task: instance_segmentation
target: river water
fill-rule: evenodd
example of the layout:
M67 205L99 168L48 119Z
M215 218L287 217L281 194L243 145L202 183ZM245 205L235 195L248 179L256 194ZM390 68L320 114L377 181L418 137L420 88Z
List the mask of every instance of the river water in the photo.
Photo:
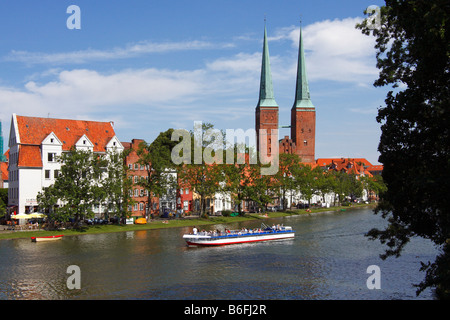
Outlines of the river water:
M364 235L370 228L385 226L385 221L367 208L342 212L328 213L263 220L267 224L282 224L292 226L296 232L296 239L215 247L187 247L181 236L191 228L179 228L66 237L60 241L33 244L29 239L0 240L0 299L194 299L237 299L281 299L285 300L312 299L434 299L433 293L429 289L416 298L414 284L421 283L425 274L419 271L420 262L434 261L437 251L430 242L420 239L413 239L408 245L400 258L389 258L383 262L378 255L384 252L384 247L377 241L370 241ZM366 271L371 264L380 267L380 289L368 289L366 281L373 274ZM78 266L80 271L80 289L69 289L66 282L73 274L67 270L72 265ZM226 226L231 229L245 227L252 228L259 227L258 220ZM204 229L223 228L219 225L206 227Z

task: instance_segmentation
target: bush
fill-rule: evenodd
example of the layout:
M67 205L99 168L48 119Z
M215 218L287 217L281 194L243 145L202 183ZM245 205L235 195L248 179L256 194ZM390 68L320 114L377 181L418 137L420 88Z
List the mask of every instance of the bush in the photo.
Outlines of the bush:
M229 217L232 213L232 211L230 210L223 210L222 212L222 216L227 217Z

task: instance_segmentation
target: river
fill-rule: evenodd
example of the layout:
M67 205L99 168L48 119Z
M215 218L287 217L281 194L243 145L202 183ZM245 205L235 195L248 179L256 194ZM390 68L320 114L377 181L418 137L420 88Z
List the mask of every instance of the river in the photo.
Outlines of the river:
M0 300L25 299L193 299L231 299L235 300L274 299L292 300L305 299L355 299L359 300L418 299L435 299L430 289L416 297L416 288L412 286L421 282L426 274L418 270L421 262L434 261L437 251L431 243L422 239L412 239L400 258L389 258L383 262L378 255L384 252L384 247L377 241L370 241L364 235L371 227L382 227L387 223L369 209L344 211L264 220L266 224L282 224L292 226L296 233L296 239L216 247L187 247L181 236L191 228L178 228L93 235L70 236L56 242L34 243L27 239L0 240ZM380 289L369 289L365 281L373 274L366 271L371 264L379 267ZM68 289L67 281L72 274L68 269L72 265L79 266L79 289ZM244 227L252 228L259 227L258 221L249 221L226 226L232 229ZM206 227L204 229L223 228L219 225Z

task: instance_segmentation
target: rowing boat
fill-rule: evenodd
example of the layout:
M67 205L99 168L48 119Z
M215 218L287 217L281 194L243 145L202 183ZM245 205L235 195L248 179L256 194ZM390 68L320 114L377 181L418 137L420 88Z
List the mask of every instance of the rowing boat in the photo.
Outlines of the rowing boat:
M31 241L34 242L52 241L57 240L61 240L63 236L64 235L56 235L52 236L36 237L31 237Z

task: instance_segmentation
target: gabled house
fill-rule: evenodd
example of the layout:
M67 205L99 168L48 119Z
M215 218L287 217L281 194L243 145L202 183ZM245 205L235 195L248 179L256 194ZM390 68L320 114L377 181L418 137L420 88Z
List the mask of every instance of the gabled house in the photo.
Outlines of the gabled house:
M63 119L44 118L23 116L12 114L9 142L9 206L15 214L34 212L38 210L37 195L44 188L53 184L62 166L56 159L64 152L68 152L72 148L90 150L98 154L105 154L109 151L122 152L124 148L115 134L112 122L103 122Z

